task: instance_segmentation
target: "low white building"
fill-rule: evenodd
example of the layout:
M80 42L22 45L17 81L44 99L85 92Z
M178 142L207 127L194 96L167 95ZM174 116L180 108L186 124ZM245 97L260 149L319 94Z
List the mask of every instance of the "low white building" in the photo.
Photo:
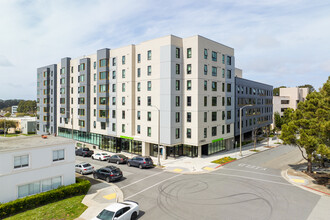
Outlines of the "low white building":
M18 106L12 106L11 109L11 114L13 115L17 113Z
M1 139L0 146L0 203L5 203L20 198L57 188L62 185L69 185L75 183L75 160L74 143L72 140L65 138L49 136L47 139L43 139L39 136L34 136L32 137L22 137Z

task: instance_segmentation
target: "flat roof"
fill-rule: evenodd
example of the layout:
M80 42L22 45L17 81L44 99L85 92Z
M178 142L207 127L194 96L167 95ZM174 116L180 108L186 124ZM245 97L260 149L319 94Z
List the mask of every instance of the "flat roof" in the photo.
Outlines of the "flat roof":
M11 137L3 138L5 137L0 137L0 152L3 151L10 151L24 149L40 147L53 146L65 144L74 144L74 142L76 142L71 139L60 137L56 137L48 134L47 139L45 139L41 138L41 135L37 135L33 136L25 136Z

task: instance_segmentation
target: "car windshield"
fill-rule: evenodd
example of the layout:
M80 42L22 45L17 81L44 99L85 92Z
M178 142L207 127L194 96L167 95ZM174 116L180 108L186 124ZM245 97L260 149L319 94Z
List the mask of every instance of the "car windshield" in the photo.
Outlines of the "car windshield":
M83 164L83 167L88 167L92 166L88 163L89 164Z
M84 151L89 151L89 148L83 148Z
M152 161L152 159L150 158L145 158L145 161L150 162L148 161Z
M111 211L109 211L105 209L97 216L98 219L105 220L111 220L113 217L115 213Z
M102 153L102 155L107 155L107 153Z

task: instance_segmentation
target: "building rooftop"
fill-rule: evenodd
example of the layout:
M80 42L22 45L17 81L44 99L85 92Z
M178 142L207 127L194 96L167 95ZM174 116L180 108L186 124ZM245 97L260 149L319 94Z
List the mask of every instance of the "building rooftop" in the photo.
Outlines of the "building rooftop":
M50 136L52 135L47 136L47 139L43 139L40 135L37 135L33 136L25 136L2 138L0 136L0 152L5 151L11 151L29 148L43 147L48 146L53 146L65 144L74 144L75 141L72 140L67 138Z

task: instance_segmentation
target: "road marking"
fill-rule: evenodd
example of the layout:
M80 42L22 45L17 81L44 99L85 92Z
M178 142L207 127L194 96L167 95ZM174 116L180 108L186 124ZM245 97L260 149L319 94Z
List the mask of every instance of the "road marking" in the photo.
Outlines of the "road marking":
M166 171L162 171L162 172L157 173L146 177L136 181L127 185L120 188L121 189L123 189L127 187L137 183L144 180L149 178L163 173L164 172Z
M241 176L237 175L225 174L215 173L213 172L208 174L217 175L228 176L240 178L247 179L255 180L260 181L273 183L278 184L290 186L294 186L295 185L280 182L267 180L260 179L256 178Z
M181 172L182 170L183 169L179 169L177 168L172 171L177 172Z
M304 183L305 181L306 180L298 179L290 179L293 181L297 183Z
M172 177L161 181L153 185L138 192L130 196L129 196L126 198L124 199L129 199L139 194L145 192L143 191L147 191L147 190L156 186L164 182L179 176L183 175L182 173L180 174L176 174L178 175L172 176Z
M283 176L277 175L268 174L257 172L245 170L241 170L237 169L225 168L226 167L220 169L225 170L230 170L244 172L253 173L263 175L269 176L280 177L280 178Z
M210 171L215 169L210 167L205 167L202 169L207 170L209 170Z
M116 198L116 193L111 193L113 194L110 194L102 197L108 200L111 200Z
M253 165L246 164L240 163L241 164L237 164L239 165L237 166L244 167L252 169L262 170L266 170L268 168L265 168Z

